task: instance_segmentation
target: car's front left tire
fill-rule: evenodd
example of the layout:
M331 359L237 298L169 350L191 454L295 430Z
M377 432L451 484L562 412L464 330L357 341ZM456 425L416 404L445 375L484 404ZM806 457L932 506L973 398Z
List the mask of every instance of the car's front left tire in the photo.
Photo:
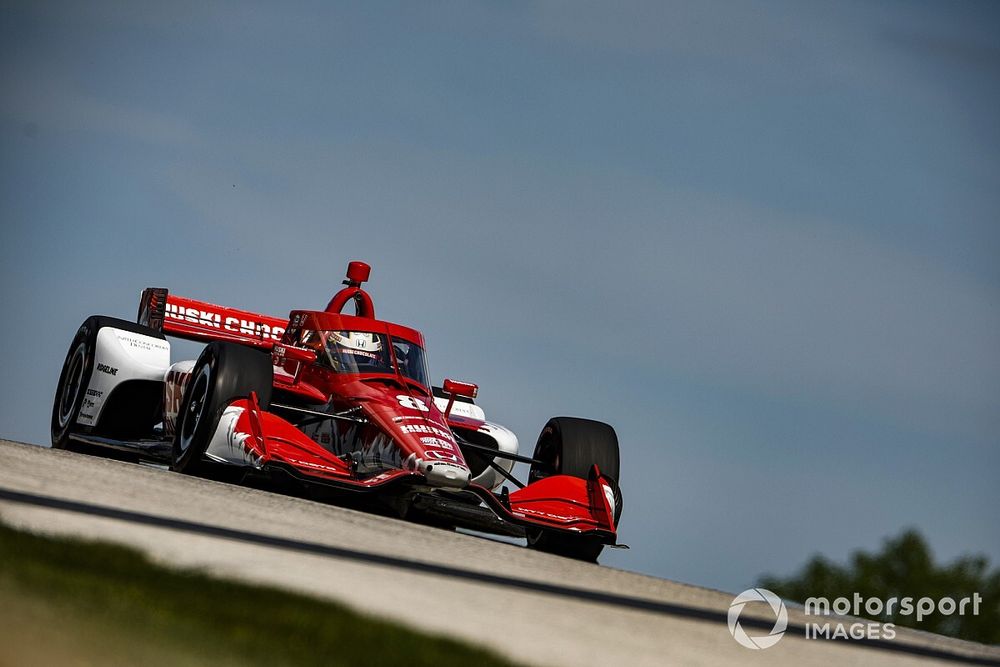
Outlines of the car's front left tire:
M211 342L204 350L195 364L182 401L173 442L171 469L178 472L197 474L204 471L206 466L202 458L216 430L223 412L233 400L247 397L251 391L256 392L260 407L265 409L269 406L273 383L273 368L269 354L241 345L224 342Z

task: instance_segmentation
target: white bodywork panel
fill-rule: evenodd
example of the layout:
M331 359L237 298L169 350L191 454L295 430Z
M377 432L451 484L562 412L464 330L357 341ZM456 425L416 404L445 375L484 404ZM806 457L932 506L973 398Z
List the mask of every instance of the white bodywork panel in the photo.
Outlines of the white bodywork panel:
M237 422L246 410L242 407L230 406L224 410L214 433L206 449L205 457L213 461L260 468L262 463L258 458L244 447L244 442L252 434L237 430Z
M518 454L518 440L514 433L502 426L486 421L477 431L489 436L497 442L498 448L501 452L512 454ZM483 472L470 481L489 489L494 489L500 486L506 480L502 475L491 467L487 467ZM515 461L506 458L494 457L494 463L510 474Z
M481 421L485 420L485 414L481 407L474 404L461 401L455 400L450 413L460 417L473 419ZM449 399L440 397L434 397L434 401L437 408L444 414L448 405Z
M501 425L485 421L485 411L476 404L455 400L450 413L457 416L486 422L477 430L481 433L489 436L496 442L501 453L518 454L518 441L515 434ZM487 488L494 489L500 486L506 480L503 476L491 467L487 467L484 471L469 481ZM494 457L494 463L510 473L515 462L507 458ZM449 399L442 397L434 397L435 406L444 413L448 406Z
M111 327L103 327L98 331L93 370L77 421L78 424L90 426L97 424L108 397L114 388L125 381L134 380L150 380L161 382L170 363L170 344L165 340Z

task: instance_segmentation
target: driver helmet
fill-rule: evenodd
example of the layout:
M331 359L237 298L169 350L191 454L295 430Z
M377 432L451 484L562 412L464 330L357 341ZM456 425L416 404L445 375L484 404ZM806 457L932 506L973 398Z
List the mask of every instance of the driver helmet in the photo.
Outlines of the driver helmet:
M345 351L373 358L377 357L382 349L382 343L374 333L365 332L335 331L331 333L330 340L337 345L337 347Z

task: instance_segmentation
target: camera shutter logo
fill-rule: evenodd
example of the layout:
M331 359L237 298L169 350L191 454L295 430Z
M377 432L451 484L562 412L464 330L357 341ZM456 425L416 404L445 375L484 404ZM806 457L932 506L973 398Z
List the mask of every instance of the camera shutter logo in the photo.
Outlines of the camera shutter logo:
M779 597L767 589L756 588L744 591L734 598L728 612L728 625L730 633L738 643L747 648L756 650L769 648L777 643L781 638L786 630L788 623L788 617L786 607ZM766 602L775 613L776 619L773 627L768 634L759 636L749 636L739 622L740 615L748 602Z

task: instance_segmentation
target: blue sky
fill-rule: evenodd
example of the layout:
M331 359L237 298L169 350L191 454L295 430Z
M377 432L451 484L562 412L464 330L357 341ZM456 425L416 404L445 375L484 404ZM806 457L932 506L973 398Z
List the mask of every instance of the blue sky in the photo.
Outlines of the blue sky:
M622 441L625 508L621 537L634 548L604 557L612 565L734 591L766 572L788 574L817 551L839 560L911 525L924 532L940 559L980 551L1000 562L1000 137L1000 9L990 2L669 3L94 3L4 3L0 12L0 338L8 379L0 387L0 436L44 444L53 387L74 328L91 313L133 317L140 288L154 284L191 297L274 314L325 304L352 258L373 264L371 288L379 315L424 330L433 374L477 381L487 415L514 429L527 452L548 416L591 416L614 424ZM198 353L181 344L176 357Z

